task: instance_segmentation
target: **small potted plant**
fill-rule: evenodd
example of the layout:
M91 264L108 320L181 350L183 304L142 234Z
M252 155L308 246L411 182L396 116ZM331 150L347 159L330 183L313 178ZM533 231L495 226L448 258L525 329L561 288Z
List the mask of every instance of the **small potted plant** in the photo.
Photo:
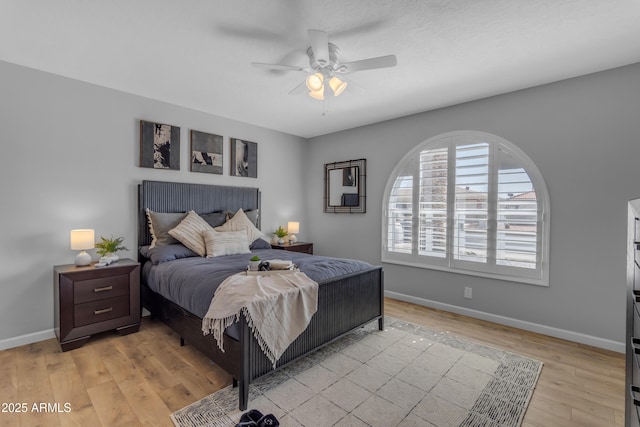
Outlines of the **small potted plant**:
M111 259L109 260L115 261L119 258L115 253L122 250L129 250L124 246L122 244L124 240L124 237L114 238L112 237L108 239L101 236L101 241L95 243L96 251L101 257Z
M255 255L251 257L249 261L249 270L252 271L258 271L261 260L259 256Z
M275 230L274 234L277 236L279 245L284 243L284 236L285 238L288 234L287 230L286 230L281 226L279 226L278 229Z

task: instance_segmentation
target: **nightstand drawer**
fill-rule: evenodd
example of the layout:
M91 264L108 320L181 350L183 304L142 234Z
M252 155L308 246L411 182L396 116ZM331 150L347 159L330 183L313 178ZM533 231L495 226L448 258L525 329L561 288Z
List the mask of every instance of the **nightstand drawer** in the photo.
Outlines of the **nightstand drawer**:
M295 242L297 243L271 244L272 249L284 250L287 251L305 253L313 255L313 243L305 242Z
M130 306L129 295L118 297L79 304L74 307L74 327L83 326L112 319L128 316L130 312Z
M119 275L117 276L105 277L96 279L82 280L74 282L74 303L78 304L122 296L127 296L129 293L129 275Z

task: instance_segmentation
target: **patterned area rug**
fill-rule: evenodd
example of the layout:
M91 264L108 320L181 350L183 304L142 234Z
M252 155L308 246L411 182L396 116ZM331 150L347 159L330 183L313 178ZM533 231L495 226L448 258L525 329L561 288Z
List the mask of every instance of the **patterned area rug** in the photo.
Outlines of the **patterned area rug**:
M438 332L387 317L385 331L378 331L374 322L292 365L261 378L251 385L249 408L276 415L282 427L347 427L473 426L500 427L520 426L542 368L542 362L488 346L468 341L445 332ZM243 413L237 409L238 390L229 386L172 414L173 423L179 427L234 427Z

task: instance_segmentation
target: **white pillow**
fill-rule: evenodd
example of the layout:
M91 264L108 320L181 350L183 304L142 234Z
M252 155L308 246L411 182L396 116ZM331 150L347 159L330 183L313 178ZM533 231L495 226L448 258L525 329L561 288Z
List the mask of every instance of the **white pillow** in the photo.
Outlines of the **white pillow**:
M228 255L250 253L249 244L246 231L244 230L236 231L220 232L213 230L208 230L203 233L206 247L207 258Z
M222 225L215 228L216 231L224 232L227 231L235 231L246 230L247 236L250 244L259 238L264 238L263 233L258 229L255 226L252 222L247 216L241 208L233 215L234 216Z
M207 231L212 229L209 224L194 211L189 211L185 218L173 229L169 230L169 234L185 246L200 256L206 256L206 246L204 241L203 232Z

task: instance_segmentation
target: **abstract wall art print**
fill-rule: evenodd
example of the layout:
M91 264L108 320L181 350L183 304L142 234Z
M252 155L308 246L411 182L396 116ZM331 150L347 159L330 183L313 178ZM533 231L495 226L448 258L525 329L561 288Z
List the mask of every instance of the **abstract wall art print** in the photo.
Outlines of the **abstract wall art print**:
M223 174L223 136L192 130L190 131L191 145L191 156L190 167L192 172L199 172L217 174Z
M243 140L235 138L231 138L231 176L236 176L257 178L257 143Z
M159 169L180 170L180 127L170 125L151 122L140 120L140 167Z

